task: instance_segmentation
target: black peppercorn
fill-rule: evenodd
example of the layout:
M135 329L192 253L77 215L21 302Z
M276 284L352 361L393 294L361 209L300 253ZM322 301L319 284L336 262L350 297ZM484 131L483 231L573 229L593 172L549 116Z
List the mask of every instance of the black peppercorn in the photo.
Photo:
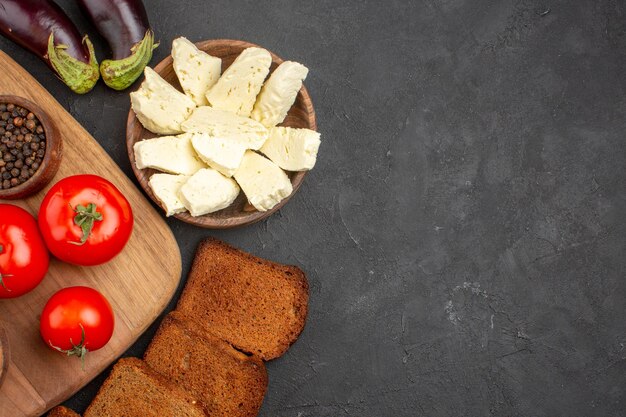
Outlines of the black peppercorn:
M9 189L27 181L32 177L43 162L46 146L46 139L44 129L36 115L24 108L10 103L0 103L0 189Z

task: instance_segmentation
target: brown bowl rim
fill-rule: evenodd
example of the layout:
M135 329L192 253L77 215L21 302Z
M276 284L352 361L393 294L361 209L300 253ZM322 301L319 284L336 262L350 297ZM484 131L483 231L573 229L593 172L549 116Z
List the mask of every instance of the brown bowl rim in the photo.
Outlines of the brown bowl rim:
M42 124L46 138L46 149L42 163L33 176L23 183L6 190L0 188L0 199L21 199L37 193L49 183L58 171L62 157L62 139L58 132L57 128L47 113L38 105L30 100L18 95L5 94L0 96L0 103L17 105L26 109L33 113Z
M290 177L292 184L292 193L271 209L263 212L253 209L249 212L243 211L244 216L222 218L214 217L211 213L206 215L194 217L187 212L176 214L172 216L186 223L209 229L227 229L245 226L255 223L267 218L279 210L294 196L301 186L308 171L292 172ZM147 184L142 181L144 171L151 171L147 169L138 169L136 166L133 146L137 139L131 135L133 124L140 123L131 107L127 120L126 133L127 151L129 156L131 167L140 185L153 202L163 209L161 204ZM225 39L202 40L194 43L198 48L206 52L211 48L228 46L245 48L258 47L266 49L272 57L273 63L279 65L285 61L283 59L268 49L253 43L241 40ZM316 114L310 95L304 83L298 95L303 97L297 99L302 100L308 104L309 111L307 113L308 128L317 131ZM168 55L153 68L159 75L167 67L173 65L172 55Z

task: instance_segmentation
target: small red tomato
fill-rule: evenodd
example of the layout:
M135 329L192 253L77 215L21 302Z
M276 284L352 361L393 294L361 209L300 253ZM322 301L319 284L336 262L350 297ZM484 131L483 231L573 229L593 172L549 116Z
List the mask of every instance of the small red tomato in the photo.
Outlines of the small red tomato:
M52 348L71 356L77 356L83 360L88 351L94 351L103 347L111 338L114 328L114 317L112 309L106 298L100 293L92 288L81 286L63 288L55 293L47 302L42 312L40 322L40 333L45 343Z
M49 264L49 255L34 218L25 210L17 206L6 204L0 204L0 298L12 298L20 296L34 289L42 280L47 272Z
M91 175L77 175L62 179L51 188L43 199L38 217L39 227L50 252L59 259L69 263L86 266L98 265L107 262L120 253L130 238L133 226L133 215L129 202L113 184L99 176Z

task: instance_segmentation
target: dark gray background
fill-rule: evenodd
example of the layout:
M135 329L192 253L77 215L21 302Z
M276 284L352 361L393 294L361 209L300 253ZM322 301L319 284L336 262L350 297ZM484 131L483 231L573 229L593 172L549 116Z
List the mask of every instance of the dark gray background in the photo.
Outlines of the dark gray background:
M150 18L161 44L152 65L168 55L172 39L182 34L195 41L212 38L244 39L262 45L284 57L304 63L312 70L306 82L314 100L323 141L317 165L291 203L267 221L238 230L214 232L168 220L180 244L186 277L198 241L207 236L215 236L260 256L303 267L311 284L310 316L303 335L285 356L268 364L270 383L261 416L626 416L626 291L625 230L626 28L626 10L623 0L529 1L501 0L331 1L147 0ZM128 93L116 93L100 85L86 97L72 94L34 57L3 39L0 46L34 74L133 178L125 148L125 123L129 106ZM105 377L101 375L66 404L83 412ZM126 354L140 356L157 328L155 324ZM82 20L73 1L60 2L76 21ZM89 28L103 58L103 43Z

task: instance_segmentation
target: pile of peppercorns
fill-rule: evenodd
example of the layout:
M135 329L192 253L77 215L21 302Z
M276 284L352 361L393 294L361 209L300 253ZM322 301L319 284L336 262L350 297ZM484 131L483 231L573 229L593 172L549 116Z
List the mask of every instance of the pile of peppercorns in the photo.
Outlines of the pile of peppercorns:
M43 127L35 115L28 110L14 104L0 103L0 189L9 189L25 182L33 176L42 163L46 148L46 139Z

